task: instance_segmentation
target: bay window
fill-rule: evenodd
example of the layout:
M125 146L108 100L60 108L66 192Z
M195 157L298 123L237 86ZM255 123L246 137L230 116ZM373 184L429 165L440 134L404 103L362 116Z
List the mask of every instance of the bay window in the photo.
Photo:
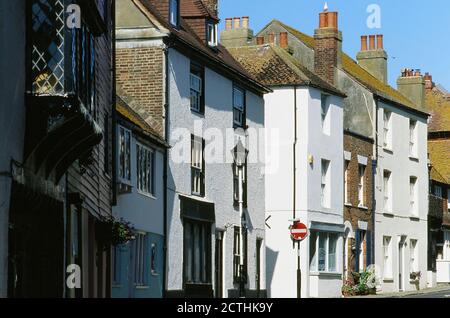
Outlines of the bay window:
M338 273L338 243L339 235L336 233L332 233L312 231L309 239L310 241L310 271L315 272L321 272Z

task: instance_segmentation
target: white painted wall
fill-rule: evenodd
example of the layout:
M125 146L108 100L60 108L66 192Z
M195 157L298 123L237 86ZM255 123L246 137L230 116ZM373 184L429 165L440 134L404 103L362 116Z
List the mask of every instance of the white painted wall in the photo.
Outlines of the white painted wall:
M383 272L383 236L392 236L393 274L393 281L383 281L382 286L382 292L394 292L399 290L399 255L398 240L401 235L405 235L407 244L404 249L404 284L407 290L415 290L416 286L410 283L409 277L410 271L410 239L418 240L419 256L419 269L423 275L420 281L420 288L425 288L427 284L427 226L428 204L428 179L427 156L427 120L381 102L380 101L378 115L379 139L380 147L378 166L375 179L376 185L375 193L377 201L375 231L375 257L376 263ZM391 170L392 190L392 215L385 216L384 211L383 170ZM392 153L383 149L383 108L392 112ZM418 160L411 160L409 156L409 118L417 120ZM412 219L410 211L410 176L417 177L419 213L419 219Z
M17 1L0 1L0 43L7 43L7 49L0 50L0 124L1 129L0 138L0 173L9 173L11 169L11 158L21 163L23 159L23 151L25 127L25 103L24 99L25 85L25 64L21 62L25 60L25 0ZM11 181L10 177L0 175L0 299L7 296L8 240L8 227Z
M294 94L297 94L297 116L298 138L296 171L297 187L296 195L297 207L297 217L310 227L312 221L338 225L343 225L343 114L341 98L330 96L330 135L323 134L321 123L321 91L311 88L296 88L275 88L273 93L266 95L266 129L279 129L280 142L278 147L267 141L268 153L279 153L280 163L278 172L266 175L266 217L270 217L269 224L272 229L266 229L267 243L267 276L269 297L277 298L286 297L296 297L297 252L293 247L288 228L293 218L293 159L294 129ZM302 297L339 297L342 284L342 258L338 256L338 273L333 275L309 273L309 242L307 238L301 245ZM321 159L331 160L331 194L330 209L326 209L321 206ZM342 238L339 239L337 255L342 255ZM314 160L313 165L308 164L310 155Z
M190 148L190 134L200 135L194 129L194 121L198 120L202 123L203 129L212 128L218 129L225 136L226 130L233 127L232 96L233 82L210 69L205 68L205 116L193 113L190 108L190 59L174 49L169 49L170 106L169 115L170 145L174 146L177 142L174 132L177 128L185 128L189 132L189 150ZM220 229L227 229L224 246L225 290L225 298L228 290L237 288L233 283L233 225L240 225L239 212L233 206L233 182L231 150L234 146L232 142L224 150L224 154L230 157L229 163L206 163L206 195L205 200L215 204L216 223L212 230L212 243L215 239L214 227ZM189 161L182 164L174 162L174 150L169 151L168 196L168 290L181 290L183 286L183 227L180 215L180 207L179 194L190 196L191 192L191 170ZM248 167L249 192L248 203L248 218L250 226L248 238L249 256L248 262L249 288L255 289L255 276L256 238L264 238L264 173L262 163L250 163ZM262 128L264 121L264 100L247 90L247 123L249 127ZM212 251L212 268L214 271L214 245ZM262 289L265 289L265 280L262 276Z

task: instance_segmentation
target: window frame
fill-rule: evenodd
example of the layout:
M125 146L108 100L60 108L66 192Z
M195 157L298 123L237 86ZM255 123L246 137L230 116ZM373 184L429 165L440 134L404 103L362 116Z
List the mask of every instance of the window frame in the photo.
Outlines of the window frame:
M241 227L235 225L234 229L233 242L233 283L237 285L240 281L240 261L241 253L244 260L243 268L244 282L245 283L247 282L248 264L247 260L248 254L248 234L246 229L244 227L243 231L243 242L244 246L241 246Z
M351 160L344 160L344 201L345 205L351 205L351 203L349 199L349 172Z
M321 162L321 204L322 208L327 208L327 209L331 208L330 184L331 178L331 161L326 159L322 159ZM323 168L326 167L326 169ZM323 173L326 172L325 174Z
M391 213L393 208L392 205L392 172L388 170L384 170L383 173L383 186L384 206L384 211L388 213ZM387 183L386 181L387 178Z
M180 17L180 1L178 0L169 0L169 22L173 27L177 28L179 27ZM173 14L173 9L176 9L176 15ZM173 3L175 2L176 4L176 8L173 7ZM175 21L172 19L176 19Z
M329 121L330 106L329 101L330 95L326 94L321 94L321 109L320 107L321 113L321 123L322 133L326 135L330 135L330 119Z
M210 20L209 20L207 21L206 22L206 41L208 46L213 48L217 47L218 43L218 24ZM210 37L212 36L213 38Z
M133 283L136 288L148 286L149 282L147 272L148 274L148 240L149 238L147 233L142 233L135 234L135 239L133 242L132 250L134 263L134 268Z
M155 190L155 169L156 151L152 148L145 145L139 142L136 142L136 186L138 193L142 194L147 196L156 197ZM150 180L146 181L150 183L150 188L144 189L142 185L141 186L140 173L141 165L140 161L141 157L140 152L141 151L150 155L150 165L149 170L150 176ZM147 183L147 187L149 186ZM145 173L144 176L145 178Z
M246 128L247 114L247 109L246 100L247 94L245 89L238 85L234 84L233 85L233 92L232 96L233 100L233 127L236 128ZM242 102L243 104L241 109L240 106L236 104L236 92L240 92L242 95ZM236 114L238 113L240 114L241 122L237 121L236 118Z
M362 208L363 208L367 207L366 202L366 180L367 166L359 163L358 168L358 206Z
M213 278L212 275L212 236L211 223L194 220L187 218L185 218L183 222L183 281L184 285L212 285ZM196 264L195 256L196 252L196 243L199 243L198 250L200 263ZM198 240L196 240L196 226L198 229ZM190 230L190 237L187 237L187 231ZM196 280L196 273L200 276L198 280ZM191 248L186 245L190 243L192 243ZM191 273L187 276L190 269ZM199 268L195 268L198 264Z
M418 154L417 134L417 126L418 122L416 120L410 119L409 128L409 149L410 157L413 158L417 158Z
M204 152L205 150L205 140L202 138L194 136L196 135L191 135L191 194L195 196L201 197L205 197L206 188L205 181L205 167L206 169L205 156ZM195 144L201 144L201 152L198 159L202 160L200 164L195 162L194 158ZM196 189L196 178L199 178L200 186L199 184L200 189Z
M132 180L132 153L131 155L132 147L132 138L133 136L131 130L121 125L118 125L118 164L118 178L119 182L131 186ZM123 167L122 164L122 146L128 148L128 154L125 148L125 151L123 161ZM124 133L125 145L122 145L122 132ZM128 143L126 138L127 134L129 136Z
M418 182L418 178L414 176L412 176L411 175L409 185L410 183L410 189L409 193L410 199L410 214L413 216L418 216L418 193L417 188Z
M383 147L388 150L392 150L392 112L388 110L384 109L383 110Z
M410 273L417 272L419 271L418 256L419 258L418 251L418 240L416 239L410 239Z
M393 279L393 263L392 246L393 242L392 241L392 237L388 236L383 236L383 240L382 244L383 248L383 279L385 280L389 280Z
M189 78L190 100L190 107L191 111L199 114L204 115L205 111L205 68L197 63L191 61ZM199 87L200 91L193 86L193 78L201 82ZM198 107L193 107L193 100L194 96L197 99L195 99L198 103Z

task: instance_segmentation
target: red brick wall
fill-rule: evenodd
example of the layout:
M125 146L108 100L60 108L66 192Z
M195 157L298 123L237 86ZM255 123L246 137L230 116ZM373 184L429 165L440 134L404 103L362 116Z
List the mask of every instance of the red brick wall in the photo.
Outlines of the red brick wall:
M349 221L351 224L354 232L358 229L358 221L368 222L368 229L373 235L373 200L373 171L372 167L373 153L373 143L369 141L350 134L344 134L344 150L351 153L352 157L348 167L348 200L351 205L346 205L344 208L344 221ZM368 158L365 174L365 203L366 209L358 207L359 200L358 197L359 173L359 168L358 155L363 156ZM349 267L348 272L350 273L354 270L354 262L356 257L350 246L355 243L353 239L348 250L349 259L348 261ZM366 261L366 245L364 241L363 246L364 260L365 266L369 265ZM360 268L362 268L362 264L360 264Z
M157 10L162 16L164 18L168 21L169 17L169 0L152 0L151 3Z
M144 48L137 48L117 49L116 58L117 77L116 81L119 95L123 94L127 97L131 98L136 102L129 105L153 126L156 131L162 136L164 136L164 93L163 89L164 85L164 51L159 47L148 47Z
M339 46L337 38L337 29L336 32L336 37L316 37L315 42L315 73L325 80L330 83L334 83L335 69L337 62Z

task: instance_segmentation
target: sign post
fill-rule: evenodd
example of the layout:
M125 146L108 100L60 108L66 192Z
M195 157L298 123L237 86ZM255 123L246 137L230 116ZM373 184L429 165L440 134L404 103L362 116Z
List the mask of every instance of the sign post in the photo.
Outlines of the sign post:
M301 258L300 244L303 240L307 238L308 234L308 229L306 225L302 223L298 220L295 220L292 226L290 226L290 230L291 238L293 241L297 243L297 253L298 251L297 258L298 267L297 270L297 298L301 298L301 279L302 281L301 272L301 261L300 256Z

